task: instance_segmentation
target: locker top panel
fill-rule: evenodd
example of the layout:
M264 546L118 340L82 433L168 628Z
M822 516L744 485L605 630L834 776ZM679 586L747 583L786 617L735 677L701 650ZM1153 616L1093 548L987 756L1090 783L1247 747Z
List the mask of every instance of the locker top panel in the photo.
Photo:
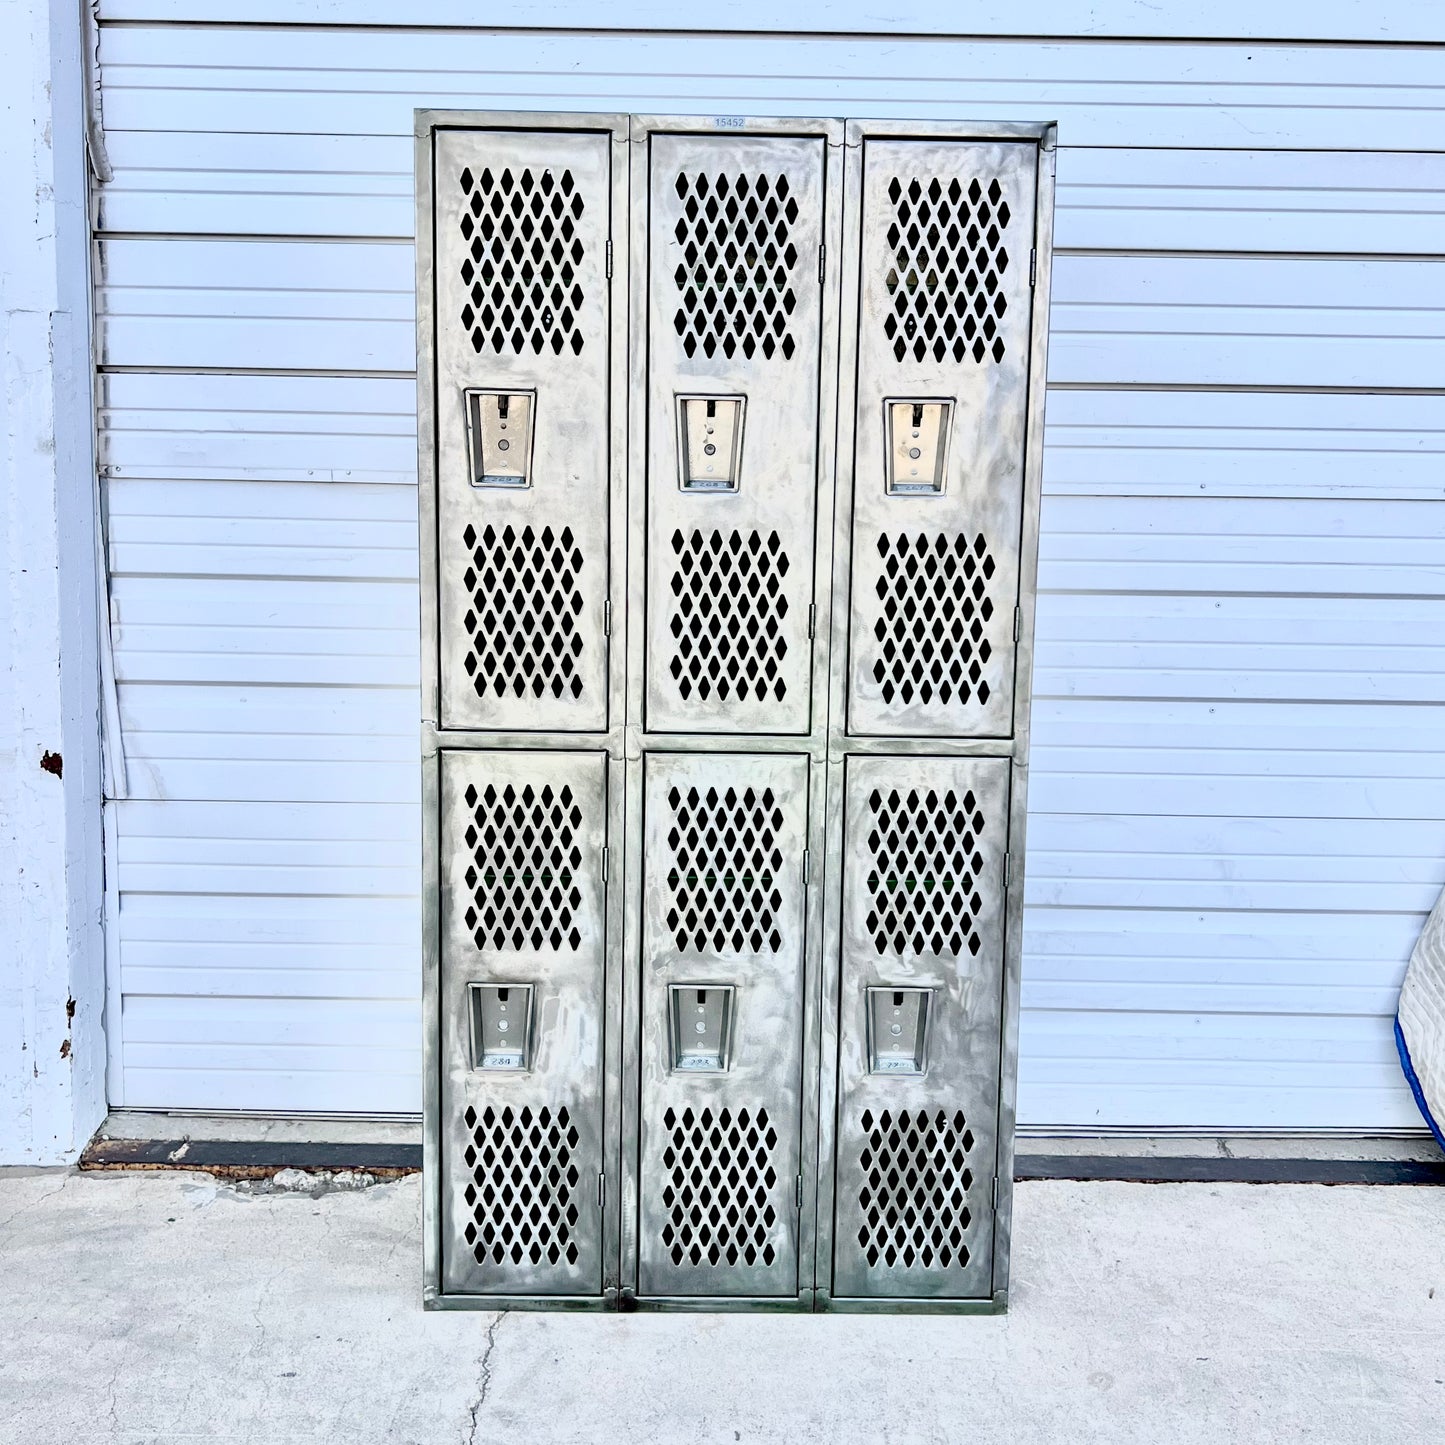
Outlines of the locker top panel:
M649 140L647 303L646 724L649 731L796 734L807 732L812 717L809 609L813 596L819 444L819 383L823 320L820 250L823 241L826 143L822 136L697 135L662 133Z
M612 315L609 256L614 186L613 136L597 131L472 129L437 133L434 158L434 301L440 719L442 727L502 730L602 730L608 723L609 512L613 480L611 397Z
M1010 735L1013 726L1014 614L1018 593L1028 411L1037 144L1025 142L882 137L863 142L861 198L853 219L859 227L851 558L851 632L848 665L847 725L852 733L905 737Z

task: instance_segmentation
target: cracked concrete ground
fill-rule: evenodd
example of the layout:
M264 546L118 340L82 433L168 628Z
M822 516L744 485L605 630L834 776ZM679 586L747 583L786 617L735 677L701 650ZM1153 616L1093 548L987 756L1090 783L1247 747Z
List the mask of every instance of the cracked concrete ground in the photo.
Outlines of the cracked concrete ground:
M0 1174L0 1441L154 1445L219 1441L368 1445L372 1442L701 1442L1116 1442L1439 1441L1445 1434L1445 1189L1033 1182L1017 1190L1014 1308L1006 1318L850 1316L423 1314L419 1304L419 1185L415 1178L342 1193L242 1195L201 1174Z

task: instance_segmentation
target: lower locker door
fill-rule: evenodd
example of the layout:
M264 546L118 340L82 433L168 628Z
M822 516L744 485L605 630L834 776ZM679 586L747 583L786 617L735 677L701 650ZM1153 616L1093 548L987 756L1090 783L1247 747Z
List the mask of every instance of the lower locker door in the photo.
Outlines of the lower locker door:
M997 1154L1009 773L1006 759L851 757L846 765L839 1091L837 1126L833 1293L840 1298L987 1298L992 1294L993 1184Z
M795 1296L797 1292L804 979L804 854L808 795L807 759L793 756L649 754L644 765L639 1291L644 1296Z
M441 780L443 1277L447 1291L521 1295L598 1294L602 1288L602 1212L605 968L603 853L607 835L607 763L603 754L456 751L442 754Z

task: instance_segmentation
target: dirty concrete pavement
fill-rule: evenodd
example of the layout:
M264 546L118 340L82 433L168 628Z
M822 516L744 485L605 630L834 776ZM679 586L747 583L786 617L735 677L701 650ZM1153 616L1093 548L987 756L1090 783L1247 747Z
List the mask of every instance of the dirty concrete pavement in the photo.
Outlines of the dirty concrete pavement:
M198 1173L0 1173L0 1441L143 1445L227 1441L320 1445L597 1442L1017 1442L1432 1441L1445 1434L1445 1189L1035 1182L1017 1188L1014 1304L1008 1317L425 1313L420 1308L419 1182L414 1178L362 1188L243 1193Z

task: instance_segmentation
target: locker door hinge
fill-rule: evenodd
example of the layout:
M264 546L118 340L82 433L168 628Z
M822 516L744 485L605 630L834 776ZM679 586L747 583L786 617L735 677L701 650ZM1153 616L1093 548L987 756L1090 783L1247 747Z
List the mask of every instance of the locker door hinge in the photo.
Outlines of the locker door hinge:
M604 635L610 638L612 630L612 606L610 598L604 600L604 614L603 618L604 626Z
M796 1209L801 1210L803 1206L803 1176L800 1172L796 1177Z
M819 251L818 278L820 285L824 284L826 272L826 245L820 242Z
M1013 640L1016 644L1019 641L1021 633L1021 608L1016 605L1014 609L1013 618Z
M995 1175L992 1182L992 1207L995 1212L997 1211L999 1199L999 1177Z
M605 1174L599 1174L598 1193L598 1208L602 1210L605 1206Z
M806 886L810 879L810 849L805 849L803 853L803 860L802 867L803 881Z
M808 616L808 636L809 640L814 640L816 635L816 625L817 613L816 604L814 603L809 605Z
M602 850L601 863L602 883L606 884L609 878L610 848L605 845Z
M1004 857L1004 880L1006 887L1011 879L1011 852L1006 851Z
M1037 267L1037 249L1031 249L1030 258L1029 283L1031 288L1036 285Z
M608 238L605 249L606 277L611 280L613 274L613 247L612 240Z

